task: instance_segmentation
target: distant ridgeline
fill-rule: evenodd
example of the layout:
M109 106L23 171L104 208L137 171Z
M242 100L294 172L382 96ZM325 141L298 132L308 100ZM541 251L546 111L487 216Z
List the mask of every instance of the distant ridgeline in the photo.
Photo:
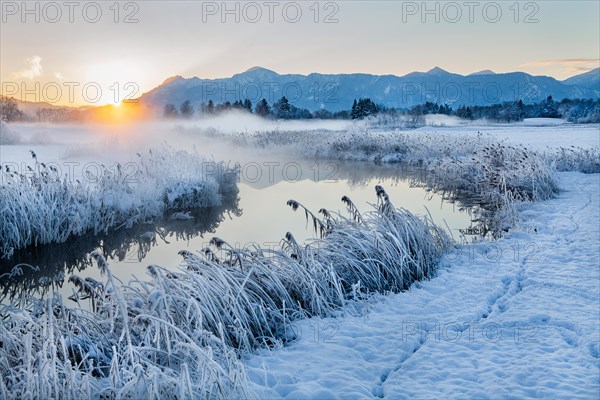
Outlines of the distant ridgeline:
M510 122L535 117L563 118L580 123L599 122L600 68L562 81L546 76L534 76L521 72L498 74L488 70L464 76L447 72L437 67L427 72L414 72L401 77L392 75L346 74L327 75L314 73L307 75L288 74L284 76L258 66L229 78L211 79L172 77L137 99L138 105L147 109L156 117L179 118L206 117L234 109L276 119L360 119L380 113L416 116L430 114L446 114L468 119L484 118L494 121ZM38 110L35 116L28 116L32 120L74 119L73 112ZM12 120L28 117L12 112ZM7 108L0 105L0 113Z
M362 98L376 104L378 110L389 110L406 111L427 103L446 105L456 111L462 106L477 107L494 106L521 101L527 105L545 102L550 97L559 102L565 99L600 99L600 68L562 81L546 76L534 76L520 72L496 74L491 71L484 71L466 76L450 73L438 68L425 72L414 72L401 77L390 75L381 76L365 74L344 74L328 75L315 73L307 75L288 74L283 75L257 66L245 72L221 79L184 78L177 76L168 79L162 84L141 96L139 101L154 109L158 114L162 114L165 106L170 103L177 109L186 101L190 102L196 113L209 113L232 107L239 107L240 102L253 104L262 103L259 114L265 114L265 102L270 106L268 110L278 119L278 106L283 106L281 116L293 118L304 118L309 111L314 118L350 118L353 102ZM363 108L373 108L363 102Z

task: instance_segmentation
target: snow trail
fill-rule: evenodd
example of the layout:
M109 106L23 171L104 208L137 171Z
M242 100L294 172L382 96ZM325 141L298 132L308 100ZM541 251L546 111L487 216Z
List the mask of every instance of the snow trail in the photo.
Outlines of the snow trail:
M385 297L371 303L362 317L354 316L335 319L314 319L299 321L294 328L301 338L286 348L271 351L262 349L245 360L252 389L260 398L505 398L510 397L597 398L600 390L600 176L569 172L557 174L560 184L564 190L555 200L525 205L521 213L530 233L514 231L497 242L465 246L447 255L436 277L429 281L414 284L409 291Z

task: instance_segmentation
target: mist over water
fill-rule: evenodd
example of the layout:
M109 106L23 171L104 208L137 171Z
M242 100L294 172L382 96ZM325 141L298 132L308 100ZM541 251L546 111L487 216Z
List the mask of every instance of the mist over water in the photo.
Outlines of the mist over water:
M250 161L253 156L247 149L234 148L210 137L216 134L223 135L248 134L267 131L304 131L321 130L340 131L359 126L361 124L339 120L291 121L280 121L268 120L245 113L233 111L210 119L171 120L152 121L124 124L15 124L3 128L3 136L11 137L11 146L2 146L0 153L0 162L25 162L29 156L29 150L34 150L42 161L80 161L119 162L136 161L135 153L166 144L177 149L191 149L195 147L198 152L207 157L213 156L226 161Z
M422 180L417 171L406 170L402 165L356 161L341 161L334 158L316 158L309 141L300 146L287 144L285 134L293 136L308 134L316 141L323 134L322 146L340 135L341 141L379 131L364 121L317 120L309 121L273 121L234 111L208 119L150 121L124 124L3 124L0 160L3 168L9 167L27 176L36 162L55 165L67 179L83 179L93 184L93 175L103 168L114 169L117 164L133 178L144 167L140 157L147 157L150 150L170 147L239 169L238 194L224 200L220 207L193 210L193 220L170 221L168 216L102 235L88 234L71 238L67 242L20 249L11 259L0 262L2 273L9 272L15 264L24 263L35 268L24 267L22 278L3 291L6 296L27 291L45 294L57 284L65 295L71 294L71 287L62 283L73 273L100 278L88 254L97 249L104 251L118 278L127 283L134 275L143 279L148 265L153 264L176 270L181 263L180 250L197 252L208 246L212 237L217 236L239 249L255 246L277 248L288 231L300 242L310 241L316 235L302 213L294 213L285 203L292 198L316 213L320 208L346 215L346 210L340 199L347 194L362 212L369 211L375 200L374 185L384 186L393 204L420 215L430 214L436 224L458 237L458 230L470 225L470 216L456 205L442 201L441 197L411 184L411 179ZM524 139L510 126L460 125L451 117L437 116L427 120L428 126L401 134L477 135L485 132L516 143ZM555 126L552 132L558 136L576 134L581 144L598 142L597 126ZM546 121L534 121L522 124L518 131L546 131ZM269 141L258 141L265 132L270 132ZM546 134L538 146L546 146L550 136ZM400 131L391 129L378 134L394 135ZM31 150L36 154L37 160L32 159ZM537 135L526 135L530 141Z
M244 147L230 141L240 133L302 131L333 132L365 129L363 125L345 121L271 121L240 113L229 113L212 119L165 121L120 125L79 125L13 124L8 129L18 137L19 143L0 147L1 164L27 172L26 165L34 166L30 150L36 153L37 161L56 165L72 179L86 179L86 173L97 171L89 166L105 165L109 169L118 162L126 173L133 173L142 168L138 154L147 155L149 150L164 146L195 153L208 159L239 166L238 196L225 199L221 207L195 210L191 221L158 220L100 235L89 234L72 238L63 244L50 244L18 251L11 259L2 261L2 273L9 272L15 264L24 263L39 269L24 268L23 278L3 293L8 296L27 290L43 294L58 284L65 297L71 293L71 285L61 283L72 273L99 278L98 271L93 266L88 254L99 248L106 254L116 276L126 283L134 276L145 278L147 265L154 264L174 270L181 264L180 250L197 252L208 246L211 238L216 235L238 248L248 248L255 245L275 249L288 231L300 242L313 238L315 234L302 213L294 213L286 204L287 200L297 200L316 213L321 208L346 215L345 206L339 199L347 194L363 212L373 208L368 204L376 202L374 186L380 184L386 188L395 206L404 207L420 215L430 213L439 226L449 226L453 234L469 224L469 216L441 199L409 184L411 176L397 166L388 166L362 162L343 162L332 160L307 160L278 146Z

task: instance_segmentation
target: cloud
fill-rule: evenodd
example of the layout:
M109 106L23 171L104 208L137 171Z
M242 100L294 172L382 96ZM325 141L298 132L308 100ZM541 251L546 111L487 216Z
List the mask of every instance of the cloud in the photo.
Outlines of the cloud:
M542 70L546 73L551 73L555 76L561 76L565 77L590 71L599 67L600 63L600 59L588 58L576 58L574 59L566 59L544 60L528 62L518 66L522 68L527 68L531 70Z
M54 75L56 79L61 80L59 81L64 81L65 79L65 78L62 74L61 72L56 72Z
M592 67L577 67L577 66L565 68L565 71L571 73L583 73L588 72L594 69L598 68L597 64L596 66Z
M32 80L37 77L41 76L43 73L43 68L41 64L42 58L39 56L34 56L25 60L29 65L29 67L21 71L14 73L15 78L19 79L20 78L24 78Z
M526 63L519 65L521 67L534 68L557 67L574 70L588 70L593 69L598 67L600 63L600 59L591 59L582 58L578 59L562 59L552 60L534 61Z

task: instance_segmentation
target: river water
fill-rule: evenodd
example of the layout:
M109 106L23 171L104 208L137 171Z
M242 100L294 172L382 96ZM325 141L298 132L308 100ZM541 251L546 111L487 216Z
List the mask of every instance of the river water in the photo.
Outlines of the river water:
M208 246L212 237L217 236L237 248L249 248L253 246L276 248L287 232L291 232L298 241L308 241L315 236L311 223L307 223L303 212L295 212L286 204L289 199L297 200L315 213L322 208L348 216L340 197L348 195L362 212L372 210L371 204L376 202L374 185L383 185L395 206L405 208L416 214L432 216L434 222L448 230L451 235L458 237L458 229L468 227L470 220L468 213L459 209L457 205L443 201L441 197L413 184L419 172L405 170L397 165L385 166L356 162L350 163L316 162L311 164L295 162L277 165L257 163L243 167L237 194L225 196L221 207L189 210L193 219L185 220L164 219L111 232L106 235L87 235L74 238L62 244L41 245L20 250L10 259L0 260L3 302L25 293L41 297L58 289L66 298L75 290L67 280L71 274L100 279L99 271L89 256L92 251L101 250L106 256L114 276L126 283L135 277L144 280L147 266L153 264L176 271L182 258L177 253L181 250L196 252ZM16 265L20 266L19 274L8 275Z

